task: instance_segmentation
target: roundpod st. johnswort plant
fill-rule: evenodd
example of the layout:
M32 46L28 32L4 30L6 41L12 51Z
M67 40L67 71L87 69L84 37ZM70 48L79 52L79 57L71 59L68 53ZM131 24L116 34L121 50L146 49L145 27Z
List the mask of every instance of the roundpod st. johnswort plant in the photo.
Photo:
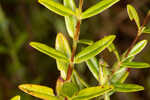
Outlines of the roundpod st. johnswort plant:
M63 4L60 3L53 0L39 0L39 3L55 13L59 15L63 16L66 24L66 28L71 39L72 39L73 43L69 43L66 37L62 33L58 33L56 39L55 48L46 45L38 42L31 42L30 45L37 50L55 59L57 64L57 67L60 72L60 76L56 83L56 92L51 88L44 86L33 84L25 84L19 85L19 89L35 97L46 100L92 100L95 98L98 100L104 99L105 100L110 100L111 95L116 92L134 92L144 90L144 87L140 86L140 85L124 83L128 76L131 68L149 68L150 66L148 63L141 62L137 62L133 61L136 55L142 51L149 41L143 40L137 42L139 38L143 33L150 33L150 28L146 26L148 17L150 16L150 12L149 11L142 25L140 22L140 19L136 10L132 5L127 5L127 12L131 21L135 21L138 31L135 39L129 48L121 55L119 53L113 42L117 36L113 35L106 36L99 40L95 42L89 40L83 39L79 39L80 33L80 28L81 22L85 19L90 18L102 12L121 0L101 0L96 4L82 12L83 0L79 0L79 6L77 7L74 0L63 0ZM77 71L74 68L75 64L79 64L85 62L87 66L99 84L96 86L91 86L81 78ZM101 58L97 59L96 55L100 54L105 49L109 49L109 52L113 52L116 57L116 61L112 67L106 67L110 65ZM83 44L87 46L77 53L77 48L78 44ZM20 100L20 96L16 96L10 100ZM69 45L72 44L72 46Z

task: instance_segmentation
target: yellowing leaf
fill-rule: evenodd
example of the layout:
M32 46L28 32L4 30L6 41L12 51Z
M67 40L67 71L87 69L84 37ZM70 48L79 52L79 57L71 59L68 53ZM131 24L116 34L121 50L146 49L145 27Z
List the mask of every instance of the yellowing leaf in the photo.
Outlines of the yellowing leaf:
M70 9L61 4L56 2L53 0L38 0L39 2L40 3L50 10L62 16L68 16L75 15L75 12L74 12Z
M66 55L61 52L54 49L44 44L36 42L31 42L30 45L34 48L43 53L49 56L58 60L60 60L64 62L69 62L69 60L66 56Z
M56 41L55 46L56 50L57 50L63 53L64 55L68 57L68 60L71 56L71 50L68 42L66 38L65 39L65 35L64 37L62 33L59 33L56 38ZM59 69L61 73L61 77L65 80L66 79L68 67L69 63L58 60L56 60L58 69Z
M20 95L16 96L10 99L13 100L20 100L20 96L18 96Z
M39 85L31 84L21 84L23 85L19 85L19 89L20 89L26 93L27 93L33 96L37 97L41 99L52 100L60 100L56 97L55 96L53 92L53 89L52 89L48 87Z

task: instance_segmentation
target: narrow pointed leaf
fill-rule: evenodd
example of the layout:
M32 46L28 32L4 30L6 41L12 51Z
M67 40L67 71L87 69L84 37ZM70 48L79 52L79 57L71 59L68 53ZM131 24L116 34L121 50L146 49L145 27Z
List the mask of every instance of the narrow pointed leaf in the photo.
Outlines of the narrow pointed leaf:
M110 7L116 3L120 1L121 0L103 0L101 1L89 8L85 11L83 12L81 16L83 20L84 19L85 19L96 15L102 12Z
M92 45L94 42L91 40L81 39L83 40L79 40L78 43L88 45Z
M150 31L150 27L146 27L143 31L143 33L148 33L149 35Z
M147 44L148 41L147 40L143 40L139 42L133 47L133 48L130 52L127 58L132 57L130 56L134 56L141 52Z
M112 52L116 49L114 44L113 43L109 46L108 47L109 52Z
M52 100L60 100L58 98L54 96L53 89L52 89L48 87L39 85L31 84L22 84L24 85L20 85L19 88L20 89L26 93L27 93L33 96L37 97L41 99Z
M128 76L129 76L129 72L125 72L123 76L122 74L122 77L116 82L119 83L124 83Z
M131 21L134 20L136 23L139 29L140 27L140 23L139 16L136 10L132 5L128 4L127 7L128 14Z
M114 83L118 82L126 72L126 68L123 68L119 69L117 72L116 71L112 77L111 82Z
M75 16L65 16L65 21L66 27L70 37L74 38L74 33L76 28L77 18L76 20ZM72 11L75 11L76 8L74 0L64 0L64 3L65 7L72 9Z
M82 89L86 87L89 87L88 83L80 76L76 70L74 70L72 78L74 82L79 88L80 89Z
M79 92L77 95L72 98L72 100L88 100L99 96L103 95L108 92L112 90L114 88L111 86L98 86L96 87L91 87L83 89L80 91Z
M141 85L131 84L126 84L116 83L118 84L114 84L114 90L118 92L135 92L144 90L144 87L140 86Z
M76 77L78 81L80 81L81 84L86 87L89 87L88 83L86 82L85 81L77 72L78 71L74 70L74 74Z
M110 36L105 37L102 39L96 42L92 45L89 46L84 49L79 53L76 55L75 60L76 63L80 63L89 59L95 56L101 52L111 44L115 38L115 36L114 35L110 35Z
M14 97L10 100L20 100L20 96L19 95Z
M74 12L70 9L61 4L56 2L53 0L38 0L39 2L40 3L50 10L62 16L68 16L75 15L75 12Z
M64 37L62 33L59 33L56 38L56 41L55 46L56 50L60 51L61 52L67 57L68 57L68 60L71 56L71 50L68 42L66 38L65 39L65 35ZM68 67L69 63L58 60L56 60L58 69L59 69L61 73L61 77L65 80L66 79Z
M94 57L86 61L86 63L89 69L92 73L94 77L98 80L99 80L99 64L96 58Z
M73 74L71 78L72 82L72 83L76 84L76 86L80 89L86 88L85 87L78 78L73 71Z
M148 63L138 62L129 62L125 63L122 63L121 66L129 68L149 68L150 66Z
M103 85L107 82L109 73L108 68L107 69L108 64L102 59L100 59L99 62L99 82L102 86Z
M69 59L65 56L67 55L65 55L61 52L54 49L44 44L36 42L31 42L30 45L34 48L43 53L49 56L58 60L64 61L65 62L69 62Z

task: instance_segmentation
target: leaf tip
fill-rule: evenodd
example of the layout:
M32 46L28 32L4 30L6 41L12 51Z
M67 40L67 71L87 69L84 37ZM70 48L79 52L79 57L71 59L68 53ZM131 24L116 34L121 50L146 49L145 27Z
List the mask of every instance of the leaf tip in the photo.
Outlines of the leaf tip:
M41 3L41 0L38 0L39 3Z
M61 33L62 32L58 33L56 38L63 38L65 36Z
M31 42L28 44L32 47L33 47L38 43L34 42Z
M17 87L21 90L24 90L25 84L22 84Z
M132 14L131 9L134 9L132 5L128 4L127 6L127 10L129 17L131 21L134 19Z
M110 39L113 40L117 37L114 35L110 35Z
M10 99L13 100L20 100L21 99L20 95L18 95L12 98Z

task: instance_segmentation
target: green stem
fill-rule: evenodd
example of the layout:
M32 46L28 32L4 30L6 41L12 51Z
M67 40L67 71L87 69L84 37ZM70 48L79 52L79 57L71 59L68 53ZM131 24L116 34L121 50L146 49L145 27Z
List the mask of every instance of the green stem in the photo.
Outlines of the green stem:
M117 59L117 61L120 61L120 56L117 50L115 48L114 53Z

